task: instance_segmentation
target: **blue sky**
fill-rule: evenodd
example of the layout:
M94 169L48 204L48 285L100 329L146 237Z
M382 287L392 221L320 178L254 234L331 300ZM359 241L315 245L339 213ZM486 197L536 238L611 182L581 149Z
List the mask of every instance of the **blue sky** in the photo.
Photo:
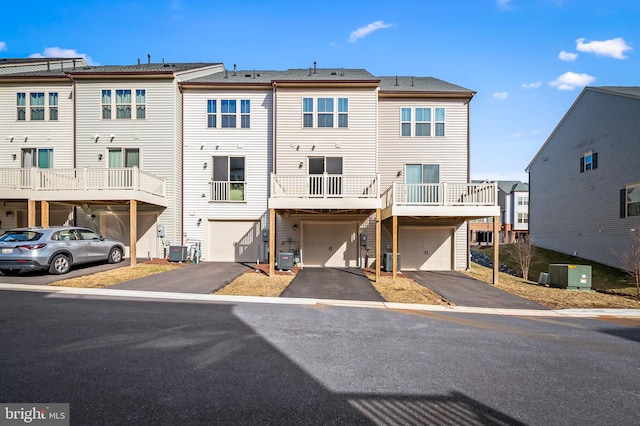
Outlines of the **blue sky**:
M0 57L57 56L84 56L90 64L117 65L145 61L149 53L153 62L223 62L227 68L274 70L311 67L316 60L319 67L365 68L375 75L432 76L477 91L471 105L471 171L473 179L528 180L524 169L585 86L640 85L640 45L639 40L640 0L427 0L406 2L388 1L290 1L148 0L126 1L117 0L55 1L33 0L27 3L7 2L0 7Z

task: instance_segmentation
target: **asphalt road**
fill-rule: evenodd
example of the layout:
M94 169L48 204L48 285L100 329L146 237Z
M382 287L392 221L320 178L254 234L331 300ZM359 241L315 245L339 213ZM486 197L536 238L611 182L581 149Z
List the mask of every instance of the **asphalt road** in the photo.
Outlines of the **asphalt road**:
M640 330L638 320L538 319L465 314L419 313L361 308L252 304L232 304L98 298L71 295L1 291L0 296L0 402L70 402L72 424L172 424L340 424L591 425L601 424L640 425Z

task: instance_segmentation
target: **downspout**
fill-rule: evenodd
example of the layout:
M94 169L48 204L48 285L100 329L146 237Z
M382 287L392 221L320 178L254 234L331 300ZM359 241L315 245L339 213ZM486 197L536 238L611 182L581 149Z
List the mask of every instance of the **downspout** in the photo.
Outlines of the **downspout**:
M71 83L72 87L73 109L73 168L75 169L77 165L76 159L77 155L77 124L76 120L77 114L76 98L77 94L76 89L76 85L75 81L72 76L69 76Z
M272 100L273 120L272 130L273 150L273 162L272 173L275 174L277 169L276 170L277 146L277 83L275 80L273 83L273 95Z
M180 143L181 147L180 151L181 155L180 162L181 160L180 187L181 195L180 212L179 210L180 218L180 237L181 245L184 245L184 219L183 215L184 209L184 97L182 89L178 81L178 87L180 95L181 121L180 126L181 130L180 135Z
M470 105L471 97L467 103L467 182L471 184L470 167L470 152L471 148L470 143ZM469 270L471 269L471 235L470 222L471 221L467 220L467 230L466 234L467 244L466 269ZM495 235L494 238L495 241Z

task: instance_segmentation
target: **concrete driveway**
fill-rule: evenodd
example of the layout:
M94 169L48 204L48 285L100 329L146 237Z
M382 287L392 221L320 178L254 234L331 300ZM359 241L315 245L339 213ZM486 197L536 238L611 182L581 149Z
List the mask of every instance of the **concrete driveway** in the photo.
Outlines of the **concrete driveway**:
M382 297L372 285L362 270L355 268L337 268L326 267L322 268L305 268L300 270L295 277L281 295L281 297L349 300L372 301L383 301Z
M489 284L471 278L457 271L407 271L404 273L420 284L436 293L458 306L480 307L487 308L526 309L549 309L541 305L509 293Z
M203 262L196 264L190 264L184 267L118 284L108 287L115 289L171 292L186 293L209 294L223 287L248 270L249 266L243 264L231 262Z
M36 271L28 272L17 275L5 275L0 272L0 283L39 285L48 285L54 282L66 279L74 278L95 273L114 269L130 265L130 259L126 259L121 262L116 264L100 263L94 263L78 265L73 266L69 273L62 275L54 275L50 274L46 271ZM146 260L142 259L139 262Z

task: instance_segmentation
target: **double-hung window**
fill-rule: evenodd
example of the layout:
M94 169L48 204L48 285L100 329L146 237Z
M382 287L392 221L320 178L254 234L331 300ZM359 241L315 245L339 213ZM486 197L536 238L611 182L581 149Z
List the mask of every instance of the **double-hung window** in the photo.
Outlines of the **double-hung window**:
M103 89L101 92L101 118L105 120L116 119L146 119L146 110L147 102L145 89ZM115 117L111 114L115 109Z
M56 92L50 92L49 95L49 120L53 121L57 121L58 119L58 93Z
M338 127L343 128L348 128L348 98L338 98Z
M101 111L102 109L102 119L111 119L111 102L112 104L111 98L112 100L111 90L106 89L108 90L102 90L101 104L102 106Z
M415 108L415 136L431 136L431 108Z
M400 111L400 132L402 137L445 137L445 108L419 107L412 108L410 107L402 107Z
M628 186L621 191L621 218L634 216L640 216L640 184Z
M236 128L236 100L224 100L224 98L221 102L221 113L222 115L221 120L222 128Z
M217 104L216 100L207 100L207 127L212 128L216 128L217 126Z
M130 119L132 106L131 105L131 90L116 90L116 117L119 119Z
M241 100L241 128L250 128L250 100Z
M324 97L320 98L303 98L302 103L302 124L303 128L348 128L349 124L349 105L348 98L343 98Z
M45 94L42 92L31 92L30 95L30 120L35 121L40 121L45 119Z
M411 108L402 108L401 111L401 135L404 136L411 136L411 132L412 112Z
M318 123L318 127L326 127L331 128L333 127L334 105L334 98L317 98Z
M146 118L146 90L142 89L136 89L136 119L142 119Z
M525 206L528 205L528 197L526 196L518 196L517 199L517 205L521 206Z
M303 127L308 128L313 128L313 114L314 110L313 105L313 98L303 98Z
M580 173L593 170L598 167L598 153L589 151L589 152L585 153L583 157L580 158Z
M435 108L435 136L437 137L441 137L445 136L445 108Z
M234 202L245 201L245 157L218 156L214 156L213 161L211 201L215 201Z
M18 92L20 93L17 93L16 101L17 109L17 119L18 121L22 121L26 120L26 93L22 92Z
M58 121L58 92L52 92L47 93L43 92L32 92L27 94L26 92L18 92L16 95L16 106L17 110L16 119L19 121L43 121L47 120ZM29 112L27 115L27 108Z
M518 224L528 224L528 213L520 212L517 215L517 220Z

